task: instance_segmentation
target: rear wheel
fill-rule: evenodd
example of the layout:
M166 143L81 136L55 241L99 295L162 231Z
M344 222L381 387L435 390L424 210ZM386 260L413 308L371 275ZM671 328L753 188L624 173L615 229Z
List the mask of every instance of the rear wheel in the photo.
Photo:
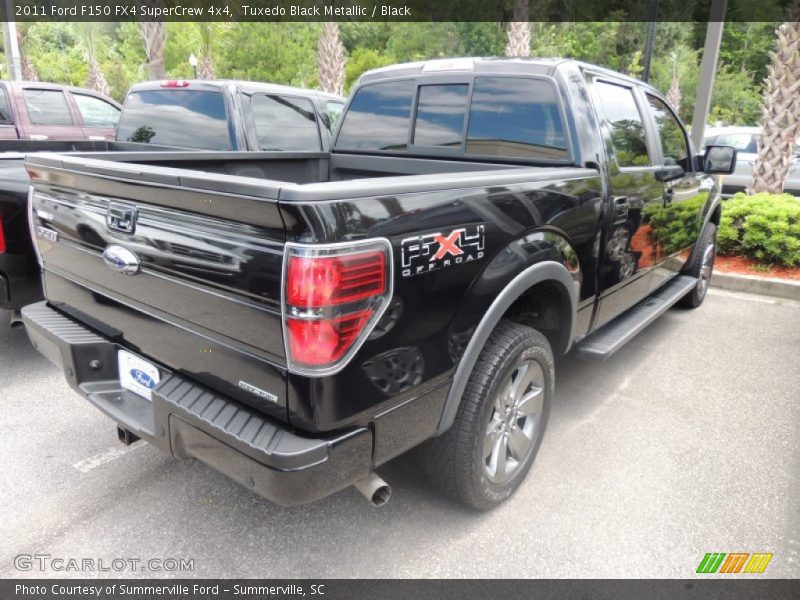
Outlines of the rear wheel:
M678 302L678 306L693 308L699 307L705 298L713 271L716 254L716 246L717 228L713 223L709 223L698 241L698 247L702 250L695 255L691 264L687 266L684 273L698 279L694 288Z
M471 375L453 425L447 432L425 444L423 454L427 473L433 484L450 498L480 510L490 510L509 497L521 484L530 468L539 449L547 423L554 386L554 363L549 343L542 334L526 326L503 320L490 336Z

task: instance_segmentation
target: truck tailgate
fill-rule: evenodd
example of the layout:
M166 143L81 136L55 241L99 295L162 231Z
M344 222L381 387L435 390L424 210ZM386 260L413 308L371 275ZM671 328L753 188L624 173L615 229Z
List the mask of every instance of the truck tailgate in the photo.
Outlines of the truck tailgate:
M42 258L46 291L49 303L141 353L144 357L171 370L187 372L197 380L274 415L285 418L285 356L280 313L282 264L285 233L277 202L279 188L270 182L238 177L221 178L199 172L50 155L29 156L25 163L34 184L32 219L35 241ZM125 274L102 254L112 246L134 254L139 263L136 273Z

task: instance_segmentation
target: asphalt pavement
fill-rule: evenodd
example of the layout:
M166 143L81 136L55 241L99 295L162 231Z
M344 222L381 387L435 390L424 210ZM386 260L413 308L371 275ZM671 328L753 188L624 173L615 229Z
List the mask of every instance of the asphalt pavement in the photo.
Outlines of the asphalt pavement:
M393 497L386 507L374 509L352 488L308 506L287 509L273 505L198 462L176 460L143 443L121 447L113 423L68 388L61 373L32 348L23 330L0 328L0 577L140 576L255 577L691 577L706 552L768 552L774 555L762 577L800 577L800 303L711 289L705 304L696 311L672 309L605 364L587 363L569 355L557 361L557 395L548 432L530 476L511 500L492 513L472 513L438 496L428 485L413 455L399 458L378 471L393 487ZM42 554L52 559L93 559L95 569L119 560L193 559L193 571L140 570L63 571L15 557Z

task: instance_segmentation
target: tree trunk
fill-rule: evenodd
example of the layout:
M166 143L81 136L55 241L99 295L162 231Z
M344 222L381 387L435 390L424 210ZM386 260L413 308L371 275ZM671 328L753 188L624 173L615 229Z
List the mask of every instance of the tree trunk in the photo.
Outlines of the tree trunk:
M207 54L204 54L201 61L199 70L198 75L200 79L211 80L216 78L212 60L211 56Z
M29 32L30 24L17 23L17 36L20 59L21 75L23 80L35 82L39 81L38 73L28 56L27 40L27 36Z
M98 62L94 56L90 54L88 61L87 87L104 95L110 96L111 90Z
M166 41L166 28L164 22L139 22L139 30L143 43L147 59L147 67L151 79L164 79L166 75L164 61L164 56Z
M773 53L762 104L761 134L759 140L759 153L754 164L749 193L754 194L763 192L780 193L792 162L795 144L800 130L800 63L800 0L795 0L790 10L789 21L782 23L777 30L777 46Z
M509 23L507 32L508 38L505 54L509 57L527 57L530 55L531 33L530 24L528 20L529 16L529 0L517 0L514 9L514 21Z
M334 22L325 22L318 42L317 55L318 76L320 88L326 92L340 95L344 94L345 68L345 50L339 36L339 25Z
M213 65L212 52L212 40L214 36L215 29L215 25L211 23L199 23L202 49L202 55L200 63L200 67L198 75L200 79L209 80L216 78Z
M681 97L680 82L680 73L678 67L678 57L673 54L673 78L669 90L667 91L666 98L669 104L673 107L676 112L680 112Z

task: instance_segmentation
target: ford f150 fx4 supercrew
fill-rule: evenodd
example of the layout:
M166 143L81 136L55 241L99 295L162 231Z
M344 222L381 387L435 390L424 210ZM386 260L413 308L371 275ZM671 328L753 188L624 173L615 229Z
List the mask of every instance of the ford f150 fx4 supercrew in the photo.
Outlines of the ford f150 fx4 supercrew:
M554 392L554 356L572 349L588 359L605 359L674 302L696 307L703 301L715 256L715 235L720 213L719 187L710 173L728 173L736 160L734 148L714 146L695 156L682 124L655 88L589 64L560 60L457 59L392 66L363 74L347 103L330 153L284 153L271 157L201 155L173 164L131 164L111 153L104 159L51 155L30 156L26 162L32 181L30 224L42 264L46 301L23 308L23 318L34 346L63 370L70 385L116 422L123 442L143 438L175 456L198 458L267 498L284 505L312 501L353 484L376 503L386 501L389 489L373 470L423 442L424 464L434 483L450 497L482 510L498 505L521 484L540 446Z

